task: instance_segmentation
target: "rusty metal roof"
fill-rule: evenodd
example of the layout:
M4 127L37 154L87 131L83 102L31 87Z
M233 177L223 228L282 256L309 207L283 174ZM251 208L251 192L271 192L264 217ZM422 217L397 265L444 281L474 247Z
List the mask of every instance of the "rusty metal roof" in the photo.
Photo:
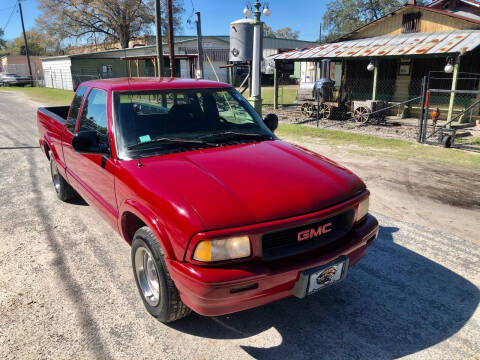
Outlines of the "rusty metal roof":
M307 60L325 58L379 57L388 56L406 56L432 54L439 54L467 52L472 50L480 45L480 30L453 30L455 31L387 35L369 38L351 40L326 44L310 48L299 49L272 56L271 59L280 60Z

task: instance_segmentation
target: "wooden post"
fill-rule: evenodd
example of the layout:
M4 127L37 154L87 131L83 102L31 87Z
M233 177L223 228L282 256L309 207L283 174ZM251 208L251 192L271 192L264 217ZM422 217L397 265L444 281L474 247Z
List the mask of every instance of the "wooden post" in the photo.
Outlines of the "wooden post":
M450 98L448 111L447 120L447 128L451 128L451 123L449 123L452 119L455 100L455 93L452 91L455 91L457 87L457 83L458 75L460 64L460 57L457 56L455 59L454 68L453 72L451 88L452 92L451 91Z
M279 89L278 78L277 61L274 61L274 83L274 109L278 109L278 87Z
M130 58L128 61L129 75L130 79L132 77L131 62Z
M139 72L139 64L138 59L135 59L136 68L137 76L138 77L140 77Z
M157 58L153 58L152 60L154 68L154 77L157 77Z
M175 77L175 63L174 40L173 17L173 6L172 1L174 0L167 0L167 7L168 29L168 41L169 45L170 67L170 77Z
M377 91L378 73L378 68L379 62L377 59L374 61L375 67L374 65L373 83L372 96L372 100L376 100L377 96Z

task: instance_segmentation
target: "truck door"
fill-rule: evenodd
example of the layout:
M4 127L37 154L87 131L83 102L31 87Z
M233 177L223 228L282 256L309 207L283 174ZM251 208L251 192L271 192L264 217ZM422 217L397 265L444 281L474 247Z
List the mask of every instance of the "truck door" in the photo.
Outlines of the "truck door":
M72 162L72 158L74 154L72 147L72 139L77 127L77 122L80 112L81 106L83 102L84 97L88 89L87 87L81 85L77 90L72 101L67 119L67 122L62 135L62 148L63 156L62 160L67 168L68 164Z
M67 172L70 181L85 199L90 202L94 201L102 213L115 227L118 214L114 186L114 177L115 163L111 156L92 154L80 154L72 151L72 158L67 160ZM106 146L110 147L109 143L107 113L107 92L100 89L92 88L87 95L81 110L77 131L88 130L93 130L97 132L100 142L105 142Z

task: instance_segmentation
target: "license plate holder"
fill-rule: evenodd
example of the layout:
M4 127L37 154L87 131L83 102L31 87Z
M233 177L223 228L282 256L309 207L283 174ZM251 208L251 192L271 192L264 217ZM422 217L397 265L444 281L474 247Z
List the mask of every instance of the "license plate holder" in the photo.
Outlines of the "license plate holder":
M348 256L342 256L329 263L317 268L307 270L300 273L300 276L293 289L293 295L297 297L302 298L340 282L344 280L347 274L349 262Z

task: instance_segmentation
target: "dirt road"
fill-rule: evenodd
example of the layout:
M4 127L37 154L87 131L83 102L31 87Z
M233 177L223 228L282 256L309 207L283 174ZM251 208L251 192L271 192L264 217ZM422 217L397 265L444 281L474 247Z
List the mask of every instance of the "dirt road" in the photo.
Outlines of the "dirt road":
M475 233L480 231L475 204L454 203L455 197L438 199L433 189L427 190L418 186L432 183L422 179L436 179L436 165L380 162L365 158L356 158L340 149L329 149L313 142L307 146L328 154L364 176L372 192L372 207L381 224L380 236L367 256L351 270L343 283L303 300L289 299L259 308L227 316L206 318L195 314L175 324L163 325L148 315L139 298L130 267L130 248L86 203L65 204L56 199L51 183L47 160L37 147L35 115L35 104L15 94L0 90L0 270L0 359L88 359L240 359L249 358L272 359L397 358L405 356L417 359L445 358L462 359L474 358L480 351L479 275L480 251ZM459 191L478 191L478 173L463 173ZM451 228L441 225L445 218L453 221ZM460 232L455 229L463 222L467 229Z

